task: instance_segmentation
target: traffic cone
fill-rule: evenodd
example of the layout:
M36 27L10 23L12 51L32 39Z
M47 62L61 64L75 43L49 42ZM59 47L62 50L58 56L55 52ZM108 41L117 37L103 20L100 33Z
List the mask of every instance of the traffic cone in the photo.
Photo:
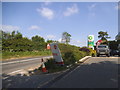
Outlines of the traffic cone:
M43 61L42 68L42 72L47 72L44 62Z

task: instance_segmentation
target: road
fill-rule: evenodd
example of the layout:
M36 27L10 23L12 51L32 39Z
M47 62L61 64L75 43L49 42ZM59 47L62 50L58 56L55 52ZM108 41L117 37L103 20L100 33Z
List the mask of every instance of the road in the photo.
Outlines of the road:
M49 84L49 86L45 88L118 88L118 76L120 77L120 73L118 74L118 64L120 64L118 61L118 57L92 57L87 60L81 65L76 68L76 69L69 73L59 80L56 81L56 82Z
M47 58L53 57L51 56L40 56L42 57L31 58L21 59L17 59L9 61L3 61L1 65L0 63L1 66L2 64L2 74L16 73L17 72L22 71L20 70L31 68L36 66L40 66L41 62L41 58L44 58L44 62L46 57Z

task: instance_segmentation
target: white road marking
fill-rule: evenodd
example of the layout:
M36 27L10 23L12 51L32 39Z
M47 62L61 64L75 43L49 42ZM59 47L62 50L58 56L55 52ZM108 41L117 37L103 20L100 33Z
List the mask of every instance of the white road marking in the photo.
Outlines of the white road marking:
M40 58L32 58L34 59L29 59L16 61L4 63L0 63L0 65L10 64L15 63L23 62L30 61L38 59L42 59ZM45 58L52 58L54 56L45 56L47 57L42 57Z
M22 69L18 70L17 70L10 73L8 73L8 75L12 75L16 73L22 72L24 70ZM4 77L1 79L6 79L10 77Z
M9 75L19 72L23 71L21 68L20 70L14 71L10 73L8 73Z
M3 77L5 78L1 78L3 79L7 79L9 77Z

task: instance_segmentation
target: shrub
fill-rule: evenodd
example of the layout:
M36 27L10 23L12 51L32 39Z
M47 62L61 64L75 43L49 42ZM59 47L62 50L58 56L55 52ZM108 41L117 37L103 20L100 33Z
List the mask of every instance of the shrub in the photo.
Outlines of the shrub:
M62 57L64 61L64 63L68 65L69 64L73 64L74 63L85 56L86 56L86 53L82 51L79 51L79 47L73 45L65 44L59 44L60 52L61 50Z
M90 50L90 49L86 47L83 47L79 49L81 51L88 52L89 54Z
M45 64L48 71L48 72L52 72L50 73L55 72L61 71L67 69L66 66L60 66L56 64L55 65L55 60L52 58L48 59L48 60Z
M76 60L73 52L65 52L63 56L62 56L65 64L71 64L75 62Z
M91 56L96 56L96 50L94 50L90 48L86 47L83 47L78 50L85 52L87 57L88 56L90 55Z

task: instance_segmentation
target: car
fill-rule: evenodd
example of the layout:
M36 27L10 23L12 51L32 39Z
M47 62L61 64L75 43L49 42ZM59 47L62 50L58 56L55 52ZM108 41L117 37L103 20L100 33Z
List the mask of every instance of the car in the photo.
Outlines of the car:
M109 57L110 55L110 50L108 46L109 45L100 45L96 47L97 55L98 58L100 55L105 55Z
M118 50L111 50L110 55L113 56L117 55L120 56L120 51Z

